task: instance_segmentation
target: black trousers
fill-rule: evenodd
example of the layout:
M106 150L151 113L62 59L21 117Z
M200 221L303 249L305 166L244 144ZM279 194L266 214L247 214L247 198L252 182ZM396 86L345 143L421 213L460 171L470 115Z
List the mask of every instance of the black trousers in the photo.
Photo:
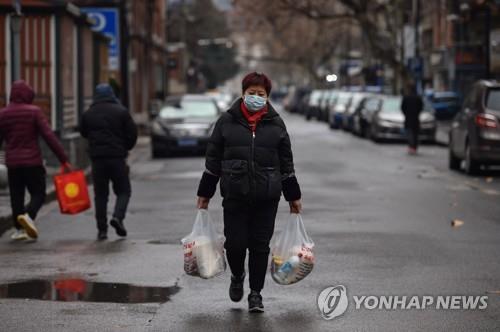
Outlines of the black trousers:
M111 181L114 194L116 195L116 200L113 217L119 220L124 220L131 195L131 186L129 176L129 168L124 159L118 158L108 159L96 159L92 161L92 173L94 186L95 200L95 215L98 229L106 231L108 226L107 211L107 207L109 195L109 185Z
M34 220L45 201L46 193L46 172L43 166L36 166L32 167L8 168L8 176L10 196L14 227L21 230L22 226L17 222L17 216L27 213ZM26 189L30 195L30 200L27 206L25 206L25 193Z
M409 147L416 149L418 148L419 140L419 133L420 131L418 127L408 127L407 129L406 127L408 142Z
M227 259L233 276L241 276L245 270L244 268L247 250L249 251L249 258L248 265L250 289L260 292L263 288L268 264L268 260L270 249L269 244L273 234L278 206L279 201L264 201L252 203L245 201L232 201L226 200L223 202L224 212L224 234L226 238L225 245Z

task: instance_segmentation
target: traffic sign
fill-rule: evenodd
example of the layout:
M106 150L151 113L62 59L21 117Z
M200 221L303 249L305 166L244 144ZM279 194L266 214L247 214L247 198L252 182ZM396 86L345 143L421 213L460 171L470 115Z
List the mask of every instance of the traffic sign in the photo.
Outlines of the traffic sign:
M103 34L110 39L109 48L109 69L115 71L119 69L120 63L120 35L119 16L119 12L117 8L91 7L85 7L81 10L95 21L92 30Z

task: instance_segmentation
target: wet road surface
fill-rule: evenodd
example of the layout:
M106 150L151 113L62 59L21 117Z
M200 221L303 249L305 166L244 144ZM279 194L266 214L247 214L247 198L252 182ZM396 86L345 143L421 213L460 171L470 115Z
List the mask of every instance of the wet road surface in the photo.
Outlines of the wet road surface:
M300 116L284 115L291 135L296 162L296 171L303 190L304 218L308 232L316 244L316 266L308 278L292 286L277 286L268 274L263 294L266 312L260 316L247 314L246 298L240 303L231 303L227 294L230 271L209 281L184 275L180 239L189 233L195 216L195 193L204 162L202 157L190 156L151 160L148 145L139 146L131 157L133 182L133 195L126 224L130 233L126 240L118 239L111 229L109 241L97 242L92 210L74 217L60 215L56 203L44 207L38 222L41 235L36 243L10 243L7 232L0 240L0 305L0 331L281 331L445 331L500 330L500 203L500 175L494 171L473 178L447 170L447 149L436 146L424 146L417 157L406 156L405 146L400 144L375 144L338 131L331 132L325 124L304 121ZM356 309L350 298L354 295L488 295L488 308L484 310L378 310ZM142 304L116 300L105 303L78 301L78 284L66 286L77 297L75 301L57 301L56 283L67 280L130 285L137 287L163 287L176 290L168 293L168 301ZM322 318L316 304L317 295L326 287L340 284L346 286L350 302L346 313L330 322ZM6 284L31 280L43 281L40 287L55 294L45 299L9 299ZM221 230L222 211L218 195L210 204L211 213ZM287 204L281 201L276 230L282 229L287 220ZM461 227L451 228L454 218L465 222Z

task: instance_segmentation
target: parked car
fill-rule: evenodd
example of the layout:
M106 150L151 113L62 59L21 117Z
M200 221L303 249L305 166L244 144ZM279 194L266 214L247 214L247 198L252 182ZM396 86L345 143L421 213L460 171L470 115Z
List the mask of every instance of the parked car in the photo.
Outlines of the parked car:
M310 88L302 87L297 88L293 87L289 89L289 92L284 101L284 106L286 110L292 113L303 113L303 110L306 104L307 98L310 92Z
M364 97L368 96L369 94L362 92L354 92L352 95L351 99L344 114L342 124L342 128L347 131L352 131L353 128L354 114L359 107L360 106L360 102L362 101Z
M454 92L448 91L443 92L433 92L427 97L431 104L435 112L436 118L440 120L452 119L460 110L460 99L458 94Z
M461 165L461 161L465 159L465 171L469 174L474 174L479 170L481 165L500 164L500 83L495 81L480 81L475 83L466 98L461 110L455 117L451 126L449 145L449 165L450 169L458 170Z
M186 95L178 97L169 97L161 108L157 116L152 120L151 127L151 148L153 158L164 156L168 156L171 152L183 151L196 152L204 152L215 123L220 114L220 111L214 99L208 96L200 95Z
M373 141L388 140L402 140L406 139L406 134L404 125L405 119L404 115L401 110L402 96L384 96L380 98L379 109L373 113L371 121L369 125L369 133L370 137ZM436 124L436 120L434 116L432 107L428 101L424 100L424 108L420 115L420 132L419 139L422 141L431 142L435 142Z
M342 128L343 123L344 119L344 114L347 109L351 99L353 93L340 91L337 95L336 101L334 105L330 108L329 117L329 124L330 128L334 129L338 128Z
M306 119L309 120L314 117L319 120L321 117L320 107L322 98L324 93L324 90L313 90L309 98L305 113Z
M232 103L236 98L236 97L229 93L223 92L219 92L213 91L215 92L207 92L206 95L214 99L216 102L220 110L228 110Z
M328 121L328 111L330 106L335 99L336 93L337 92L334 88L329 90L325 90L325 91L322 97L320 105L320 111L321 117L320 115L320 120L326 122Z
M355 111L353 115L353 123L352 132L356 135L363 137L368 137L369 129L373 115L376 112L380 109L381 98L374 96L367 96L362 99L359 106Z

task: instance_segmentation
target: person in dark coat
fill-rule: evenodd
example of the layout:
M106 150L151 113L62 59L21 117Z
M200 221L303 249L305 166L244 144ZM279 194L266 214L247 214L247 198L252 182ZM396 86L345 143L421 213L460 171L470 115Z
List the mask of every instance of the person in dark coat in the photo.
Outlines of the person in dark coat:
M16 240L24 240L38 237L38 231L34 222L40 209L45 201L46 189L46 173L38 140L42 137L64 167L70 168L67 156L61 144L51 129L41 110L38 106L33 105L35 94L32 88L25 82L21 80L13 83L8 106L0 111L0 147L5 140L6 164L8 171L8 177L13 220L16 231L12 234L11 239ZM30 195L30 201L25 209L25 195L26 189Z
M409 147L407 152L412 155L416 154L417 152L419 140L420 122L420 114L423 109L423 102L421 97L417 94L416 87L412 85L408 87L407 92L403 97L401 109L405 117L405 128L407 132L408 142Z
M98 240L107 240L108 219L107 214L107 205L109 193L109 184L111 181L113 190L116 196L116 202L110 225L115 228L117 235L124 237L128 234L123 224L131 194L131 186L129 176L129 168L126 161L129 151L135 146L137 139L137 128L129 112L118 100L109 84L101 84L96 87L93 102L89 110L82 115L80 127L81 135L89 141L89 155L92 162L92 172L95 195L95 214L98 231Z
M242 81L242 96L217 121L206 151L206 169L201 179L198 190L198 208L207 209L210 200L215 193L217 184L220 178L220 188L223 198L225 247L227 258L232 274L229 294L232 301L239 302L244 296L245 261L247 248L249 252L249 273L250 293L248 298L249 312L262 312L264 308L262 302L261 290L263 289L270 249L269 244L274 231L275 220L281 193L289 203L291 212L300 213L302 208L301 201L301 190L295 175L293 157L289 135L282 119L269 102L269 95L271 91L271 81L263 73L250 73Z

